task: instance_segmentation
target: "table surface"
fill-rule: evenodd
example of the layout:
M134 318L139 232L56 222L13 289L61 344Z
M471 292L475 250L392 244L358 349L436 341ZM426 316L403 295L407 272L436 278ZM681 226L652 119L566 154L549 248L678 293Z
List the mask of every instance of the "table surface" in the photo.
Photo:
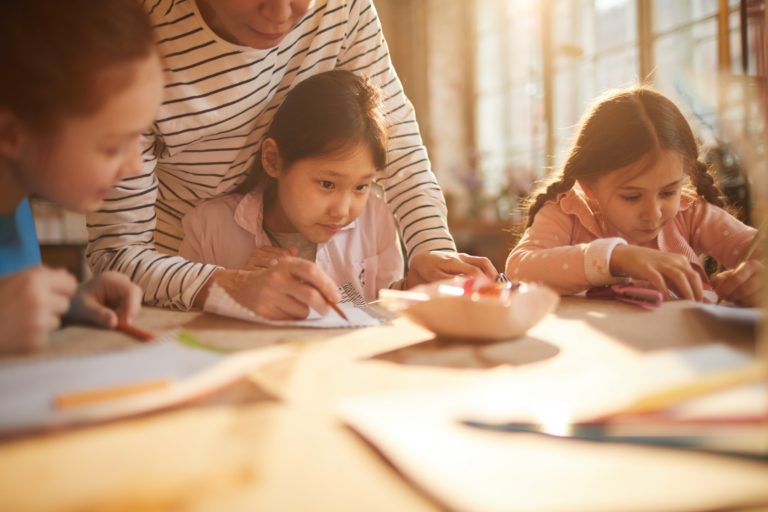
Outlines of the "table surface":
M257 386L244 384L207 403L104 424L0 441L0 501L4 510L240 510L429 511L442 509L440 503L410 483L376 450L339 421L334 411L341 399L372 393L460 384L500 370L557 377L559 373L621 363L653 350L723 341L745 351L755 351L755 332L747 326L720 324L684 301L666 303L657 311L645 311L620 303L569 298L520 339L489 343L438 341L427 331L401 317L390 326L356 330L305 330L268 328L206 314L145 308L135 325L157 332L181 328L194 332L201 340L230 349L252 348L282 343L291 347L293 356L256 371L251 378ZM717 504L728 503L746 507L768 504L768 465L712 455L686 455L687 459L675 459L675 468L704 465L713 474L728 474L740 484L720 490ZM64 328L53 335L51 347L33 357L85 354L131 346L135 342L119 333L77 326ZM608 496L615 490L601 483L598 470L590 473L591 457L574 465L595 476L588 492ZM654 457L649 470L656 470L680 455L669 449ZM693 497L705 482L677 478L668 485L684 486ZM583 478L557 481L550 492L567 491L569 486L584 485ZM526 501L524 489L517 489L520 509L537 501Z

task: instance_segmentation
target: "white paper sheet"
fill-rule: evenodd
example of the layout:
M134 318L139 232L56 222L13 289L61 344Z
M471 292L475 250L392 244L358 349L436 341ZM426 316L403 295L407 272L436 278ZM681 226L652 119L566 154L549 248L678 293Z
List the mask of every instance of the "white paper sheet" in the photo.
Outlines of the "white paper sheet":
M659 458L660 450L639 448L629 451L621 446L548 438L534 434L516 434L477 429L462 424L460 420L473 419L490 422L543 420L540 413L564 413L564 418L614 410L641 396L667 386L680 384L704 373L738 367L749 362L748 356L720 344L687 349L658 352L599 373L545 374L533 376L512 371L482 378L470 385L419 391L402 391L348 399L339 406L340 417L372 444L406 476L453 510L491 511L514 510L574 510L609 511L626 509L628 502L633 510L695 510L705 508L732 508L734 498L765 497L765 476L735 464L724 472L722 466L692 463L686 452L668 451L668 457ZM768 413L768 388L754 385L725 391L689 401L680 412L682 416L707 416ZM686 480L702 483L697 493L690 493L690 486L669 485L669 475L685 475Z
M172 339L164 339L120 351L94 355L18 362L0 362L0 433L110 419L166 407L196 397L232 382L252 369L288 356L290 352L287 347L277 346L225 355L192 348ZM55 409L54 399L61 394L135 384L154 380L165 380L173 382L168 387L119 399L95 403L70 409Z
M211 286L205 303L204 310L211 313L267 325L315 328L338 328L379 326L381 322L353 303L347 302L339 304L339 308L348 316L349 321L345 320L331 309L324 317L312 309L307 318L302 320L280 321L270 320L259 315L235 301L222 287L215 283Z
M764 320L765 316L765 311L761 308L748 308L731 306L714 304L698 304L698 308L709 315L720 320L727 321L731 321L743 323L751 323L756 324Z

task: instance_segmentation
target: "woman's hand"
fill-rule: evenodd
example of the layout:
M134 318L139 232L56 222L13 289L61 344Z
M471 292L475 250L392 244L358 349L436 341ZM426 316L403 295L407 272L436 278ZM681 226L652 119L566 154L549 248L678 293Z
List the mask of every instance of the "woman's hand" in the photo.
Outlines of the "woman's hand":
M463 275L469 276L483 274L494 281L498 275L498 273L488 258L459 253L455 253L443 251L432 251L418 254L411 258L409 266L406 284L407 288L422 284Z
M612 275L624 275L633 279L646 281L669 297L671 290L679 297L691 300L702 301L703 297L703 287L701 278L684 255L663 252L658 250L630 245L618 245L613 250L610 262L610 270Z
M39 349L47 344L49 333L61 326L61 316L70 308L70 299L77 289L77 282L74 276L63 270L55 270L42 266L37 266L0 278L0 352L21 352Z
M711 282L715 291L721 299L745 306L756 306L760 304L763 292L765 273L765 265L757 260L749 260L740 264L734 269L724 271L712 277Z
M297 256L298 250L294 247L286 249L272 246L265 246L254 249L249 258L245 266L245 270L265 270L275 265L283 258L289 256Z
M71 306L66 315L67 319L76 322L91 323L106 328L114 328L118 321L130 323L134 321L140 310L143 292L139 286L131 282L126 275L113 271L108 271L97 275L80 286L72 300Z
M337 303L341 298L338 288L328 275L313 262L292 256L282 256L276 264L261 270L237 270L223 269L216 271L212 279L221 286L239 303L263 317L274 320L301 319L308 317L310 308L324 315L329 309L327 300Z

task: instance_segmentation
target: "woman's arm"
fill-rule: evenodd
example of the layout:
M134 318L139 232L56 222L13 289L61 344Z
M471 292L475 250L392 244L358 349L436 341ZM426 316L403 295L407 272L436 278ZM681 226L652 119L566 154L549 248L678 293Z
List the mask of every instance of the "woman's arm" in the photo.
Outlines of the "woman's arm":
M337 67L367 76L382 90L384 109L389 127L388 166L377 179L384 190L384 196L398 227L399 232L405 246L408 260L415 254L435 250L456 252L456 248L447 226L447 213L444 196L431 169L427 153L422 141L413 106L404 94L401 83L391 62L388 49L375 8L370 0L350 2L351 8L344 51L337 58Z

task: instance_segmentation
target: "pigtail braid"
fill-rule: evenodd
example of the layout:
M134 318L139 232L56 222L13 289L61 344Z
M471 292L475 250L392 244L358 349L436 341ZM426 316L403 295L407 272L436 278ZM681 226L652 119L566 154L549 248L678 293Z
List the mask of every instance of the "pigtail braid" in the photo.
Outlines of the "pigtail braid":
M526 225L526 228L531 226L537 212L549 201L554 199L559 195L572 189L576 181L569 176L561 175L559 179L550 183L530 200Z
M722 193L717 186L713 177L709 172L708 164L697 160L694 164L692 171L691 178L695 187L697 194L713 205L724 208L726 204Z

